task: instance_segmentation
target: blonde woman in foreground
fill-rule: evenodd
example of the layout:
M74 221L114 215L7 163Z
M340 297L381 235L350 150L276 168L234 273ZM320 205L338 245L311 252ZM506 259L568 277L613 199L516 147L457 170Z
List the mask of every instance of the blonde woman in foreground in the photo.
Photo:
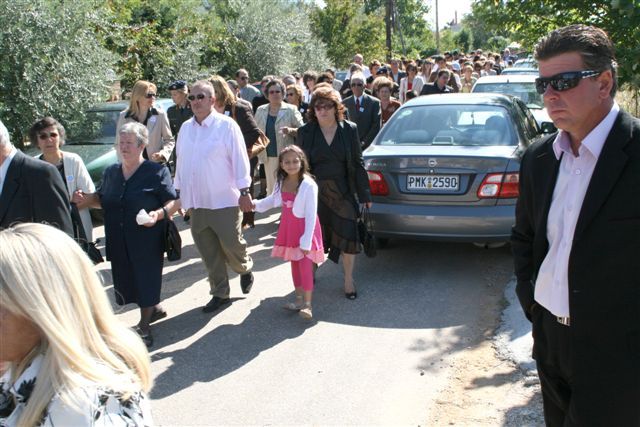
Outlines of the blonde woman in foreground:
M0 344L0 359L8 368L0 379L0 426L140 426L153 424L145 392L151 387L149 356L143 343L136 333L122 325L113 313L106 295L89 259L75 242L63 232L44 224L21 224L0 231Z

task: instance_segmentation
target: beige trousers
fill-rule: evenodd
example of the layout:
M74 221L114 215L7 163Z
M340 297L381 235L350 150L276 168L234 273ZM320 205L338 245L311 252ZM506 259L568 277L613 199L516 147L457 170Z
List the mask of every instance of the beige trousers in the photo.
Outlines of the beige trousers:
M271 195L273 192L276 181L277 181L276 174L279 166L278 157L267 157L267 159L264 163L266 180L267 180L267 195Z
M247 245L242 235L241 229L242 214L238 206L218 209L193 209L191 215L191 231L194 241L208 272L208 276L210 287L210 295L228 299L230 292L229 281L227 271L227 265L238 274L242 274L250 272L253 266L253 262L247 251Z

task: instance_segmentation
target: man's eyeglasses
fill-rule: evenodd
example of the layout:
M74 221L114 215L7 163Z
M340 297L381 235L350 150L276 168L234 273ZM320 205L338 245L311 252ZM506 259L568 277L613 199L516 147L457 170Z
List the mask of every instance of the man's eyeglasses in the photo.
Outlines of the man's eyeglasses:
M269 89L268 94L279 94L282 92L279 90L270 90Z
M239 79L245 81L243 80L248 80L248 76L241 76L243 77L239 77Z
M365 85L362 83L351 83L350 86L353 87L362 87Z
M314 108L315 110L319 111L326 110L330 110L334 108L334 105L332 104L316 104Z
M156 93L148 93L144 96L148 99L149 99L153 98L157 96Z
M43 133L39 133L38 136L40 140L46 140L51 137L52 138L56 138L60 135L56 132L52 132L46 133L48 132L41 132Z
M600 75L603 71L596 71L588 70L586 71L575 71L560 73L550 77L540 77L535 80L536 91L540 94L544 94L550 84L555 91L561 92L566 91L575 87L579 84L582 79L593 77Z
M203 100L204 98L211 97L203 94L198 94L196 95L190 95L186 98L188 98L188 100L193 101L197 99L198 100Z

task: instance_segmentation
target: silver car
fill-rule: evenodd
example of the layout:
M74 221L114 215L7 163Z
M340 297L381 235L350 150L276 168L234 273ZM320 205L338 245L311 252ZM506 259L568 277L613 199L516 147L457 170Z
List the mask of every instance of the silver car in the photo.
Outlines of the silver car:
M508 241L515 215L515 205L518 194L520 156L530 144L543 136L530 111L520 99L511 96L494 94L443 94L418 97L403 105L391 118L368 149L363 153L373 198L371 213L373 231L383 244L391 237L451 241L463 241L484 244Z

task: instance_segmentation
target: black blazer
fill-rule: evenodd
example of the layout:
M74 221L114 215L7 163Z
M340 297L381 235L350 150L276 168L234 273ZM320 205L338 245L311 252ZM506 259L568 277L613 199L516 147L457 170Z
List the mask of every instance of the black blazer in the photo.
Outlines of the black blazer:
M57 169L44 161L33 158L18 151L9 165L0 197L0 228L8 227L16 222L44 222L55 226L73 237L73 230L71 221L69 200L65 185Z
M575 372L580 375L587 374L596 380L607 376L624 378L625 386L635 387L640 400L640 120L620 111L604 145L592 177L578 218L569 261L569 304L571 320L570 333ZM552 146L555 134L529 148L523 156L520 173L520 193L516 208L516 221L511 238L517 282L516 290L523 309L530 320L534 298L534 283L541 265L549 249L547 238L547 219L560 164L553 152Z
M337 133L340 133L339 138L345 142L350 144L351 157L354 173L355 171L355 190L360 203L371 202L371 197L368 176L365 169L358 134L358 130L356 124L346 120L338 123ZM316 132L322 132L316 122L309 122L298 128L296 143L305 153L309 157ZM346 170L344 174L349 174Z
M356 111L355 97L351 96L343 100L343 104L347 110L348 115L348 119L356 123L362 145L362 149L366 149L372 142L380 130L381 122L381 112L380 101L376 98L363 93L363 100L360 106L363 111Z

